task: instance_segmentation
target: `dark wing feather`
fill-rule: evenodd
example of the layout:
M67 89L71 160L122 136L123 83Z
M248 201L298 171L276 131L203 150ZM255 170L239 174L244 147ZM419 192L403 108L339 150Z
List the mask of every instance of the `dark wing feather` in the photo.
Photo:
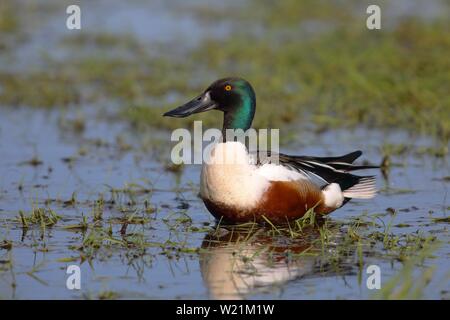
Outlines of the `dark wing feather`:
M362 155L362 151L358 150L353 152L352 152L342 156L336 157L301 157L304 158L310 158L324 163L333 162L353 163L354 161Z

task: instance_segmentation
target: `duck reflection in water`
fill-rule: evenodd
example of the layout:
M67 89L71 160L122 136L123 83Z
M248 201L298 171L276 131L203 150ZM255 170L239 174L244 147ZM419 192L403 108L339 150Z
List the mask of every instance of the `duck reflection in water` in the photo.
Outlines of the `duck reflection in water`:
M236 227L229 227L216 230L207 235L203 241L200 259L200 266L203 279L209 291L210 297L214 299L245 299L248 295L264 292L268 290L279 288L287 282L313 273L316 265L317 257L307 253L312 241L320 236L317 228L311 228L300 240L281 235L271 236L267 230L260 227L255 231L246 230Z

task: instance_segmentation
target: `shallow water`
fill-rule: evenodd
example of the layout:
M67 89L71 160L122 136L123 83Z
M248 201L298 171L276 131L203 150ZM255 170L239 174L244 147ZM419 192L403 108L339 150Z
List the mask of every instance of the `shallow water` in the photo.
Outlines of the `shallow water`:
M339 274L334 270L318 269L319 258L309 255L290 261L281 253L274 263L265 251L296 249L300 252L308 246L308 237L318 237L312 232L299 240L301 244L289 245L291 239L256 235L254 241L236 242L227 239L214 246L205 241L206 250L195 251L215 228L215 222L197 196L199 184L199 166L187 166L180 175L164 171L164 162L157 160L152 151L143 152L137 142L130 149L122 152L114 138L127 130L122 124L109 124L90 116L81 135L61 129L60 121L55 113L26 110L11 110L4 113L0 121L1 135L0 189L1 193L2 237L13 242L12 251L1 250L1 261L12 261L12 267L0 273L2 298L71 298L96 297L104 291L114 291L122 298L237 298L366 298L372 295L363 282L358 284L358 268L351 260L343 264L346 270ZM444 243L425 264L438 265L434 277L436 282L427 287L426 298L441 298L441 291L448 290L448 284L442 282L448 275L448 222L435 219L446 217L449 182L442 179L450 173L447 159L413 155L394 158L394 162L402 165L392 167L388 182L378 173L381 192L374 200L353 201L329 216L329 223L345 223L362 214L386 213L386 208L394 208L397 212L392 230L394 234L421 232L435 235ZM80 251L70 246L80 245L90 231L65 230L64 226L80 223L82 214L92 220L94 203L102 194L105 201L102 224L112 224L113 238L121 240L137 232L148 242L155 245L142 251L138 248L103 245L93 253L90 263L82 262L82 291L66 290L66 266L80 263ZM301 137L298 142L282 148L290 152L321 155L338 154L359 148L365 151L364 158L376 163L380 161L380 141L402 141L407 135L399 133L383 136L378 133L360 129L352 132L340 131ZM42 230L39 225L23 230L18 220L18 210L30 211L34 207L50 207L63 218L54 226ZM375 264L380 265L384 282L401 268L401 263L383 256L383 250L374 250L378 255L364 259L364 265ZM148 220L143 224L128 224L125 234L121 232L124 217L133 213ZM111 188L120 189L137 183L135 194L117 192L114 204L107 202L112 199ZM250 264L236 265L233 252L246 256L258 255ZM69 163L62 159L75 156L80 148L87 148L86 155L78 156ZM146 200L157 212L145 213L143 207ZM223 283L234 283L224 292L216 289ZM25 164L35 156L43 163L37 165ZM380 218L387 223L393 218L388 214ZM73 193L76 199L74 204L67 203ZM75 258L73 262L57 261L69 257ZM122 139L137 140L131 134ZM25 118L28 126L22 126ZM170 150L165 150L168 159Z
M343 154L358 149L365 151L362 159L378 165L383 159L383 147L389 144L406 151L392 154L389 173L384 177L379 169L371 172L377 175L380 194L372 200L352 201L329 216L327 222L331 227L330 240L321 255L307 254L313 242L320 239L319 231L312 228L296 239L257 228L231 232L226 228L218 227L198 197L200 167L193 165L180 170L167 169L170 158L170 133L163 131L137 131L125 122L109 117L112 107L101 104L47 111L2 106L0 121L0 292L0 298L38 299L103 298L205 299L210 298L350 299L371 298L377 292L366 287L366 267L374 263L381 268L382 286L404 269L396 251L383 248L380 241L362 251L362 266L355 250L345 243L344 235L358 217L376 221L378 226L368 224L360 232L364 239L385 224L393 236L418 235L423 238L435 237L441 245L421 262L414 264L413 274L418 280L428 267L435 266L430 282L423 290L422 298L449 298L449 249L448 222L450 165L447 157L431 155L436 142L397 130L383 132L365 129L328 131L324 133L302 132L280 150L286 153L323 156ZM133 33L151 48L155 43L179 41L182 46L193 46L204 38L225 36L230 25L225 22L207 30L203 24L162 1L149 4L139 1L127 6L117 3L108 7L98 0L90 9L84 22L98 31ZM46 55L63 61L75 53L59 45L67 30L54 27L62 22L62 17L50 11L40 15L47 17L35 25L30 22L29 40L19 45L19 54L1 58L0 68L22 71L44 64ZM61 217L54 226L43 227L37 223L24 229L19 217L19 210L29 215L33 208L49 208ZM81 265L81 290L66 289L67 265ZM338 256L338 266L330 264L330 256ZM83 216L89 225L86 229L73 226L83 224ZM94 13L105 13L105 20L96 19ZM146 9L155 19L146 21Z

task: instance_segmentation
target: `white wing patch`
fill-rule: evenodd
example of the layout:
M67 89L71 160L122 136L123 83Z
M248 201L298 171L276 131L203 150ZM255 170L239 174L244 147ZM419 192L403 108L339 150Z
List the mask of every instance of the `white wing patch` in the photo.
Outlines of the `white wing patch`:
M256 173L264 177L270 181L294 181L304 179L308 179L308 176L284 166L275 164L264 164L256 169Z

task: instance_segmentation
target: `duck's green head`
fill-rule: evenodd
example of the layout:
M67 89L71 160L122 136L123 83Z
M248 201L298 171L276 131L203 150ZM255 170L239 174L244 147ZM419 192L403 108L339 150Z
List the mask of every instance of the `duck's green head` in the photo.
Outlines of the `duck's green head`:
M164 116L177 117L186 117L192 114L213 110L221 110L224 114L224 122L223 129L241 129L246 130L250 128L255 113L256 99L254 91L249 82L241 78L231 77L218 80L213 83L201 94L187 103L179 107L164 114Z

